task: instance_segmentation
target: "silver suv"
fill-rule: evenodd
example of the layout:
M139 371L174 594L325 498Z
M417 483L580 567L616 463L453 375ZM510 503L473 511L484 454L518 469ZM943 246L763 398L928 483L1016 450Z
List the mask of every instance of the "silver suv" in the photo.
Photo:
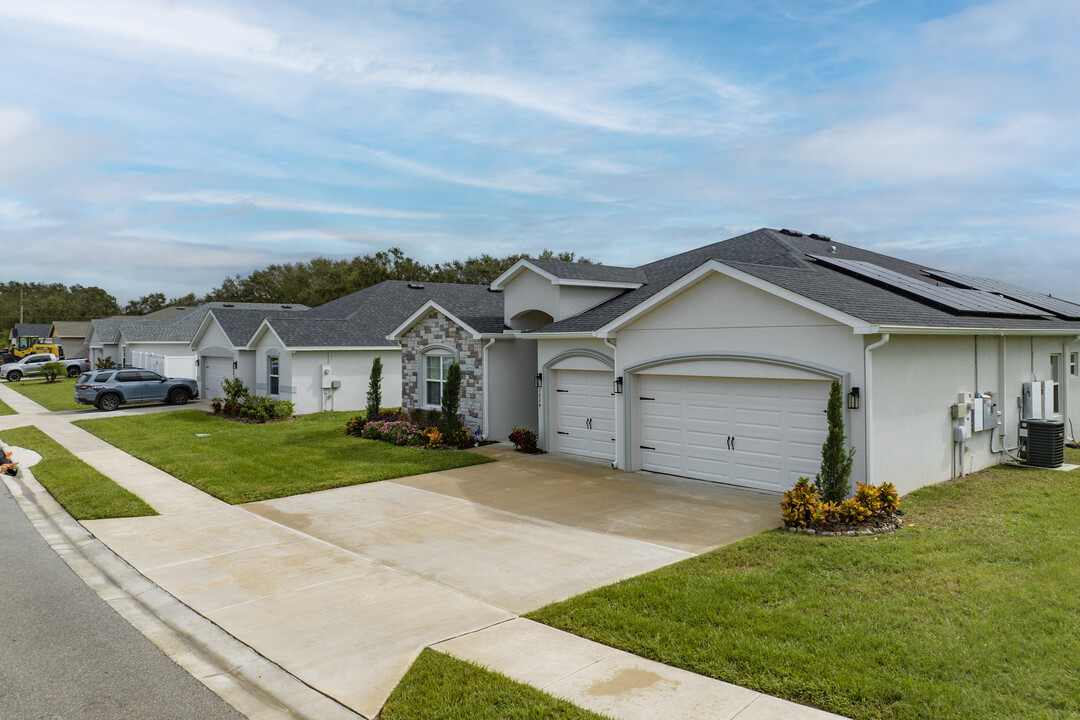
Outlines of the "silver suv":
M75 399L79 404L93 405L104 411L115 411L121 404L162 401L171 404L182 405L199 396L198 384L195 380L182 378L167 378L153 371L134 368L123 368L89 372L82 375L75 383Z

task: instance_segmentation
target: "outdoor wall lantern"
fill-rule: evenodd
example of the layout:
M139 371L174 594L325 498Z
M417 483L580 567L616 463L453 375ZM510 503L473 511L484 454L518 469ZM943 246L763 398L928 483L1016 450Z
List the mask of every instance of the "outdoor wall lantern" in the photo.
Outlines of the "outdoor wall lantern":
M615 378L613 382L613 394L622 394L623 390L623 377L620 376Z
M197 358L195 362L195 366L198 367L199 367L200 363L199 359Z
M534 379L534 387L538 388L542 388L542 373L537 373Z
M858 387L852 387L847 398L847 407L850 409L859 409L860 405L860 391Z
M232 363L232 367L234 371L235 370L238 368L238 363L235 359Z

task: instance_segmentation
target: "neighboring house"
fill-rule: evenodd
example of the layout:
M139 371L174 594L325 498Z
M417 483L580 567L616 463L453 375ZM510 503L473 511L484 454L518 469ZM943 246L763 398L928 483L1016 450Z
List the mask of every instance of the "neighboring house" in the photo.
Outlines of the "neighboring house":
M106 356L119 366L138 367L154 370L168 376L198 378L197 356L192 349L192 340L201 327L207 314L214 308L254 310L268 312L293 308L293 306L273 303L232 303L215 302L193 307L171 307L143 316L121 316L91 320L87 336L88 356L92 365Z
M87 356L86 336L89 329L89 321L54 321L51 326L48 336L59 342L64 349L64 353L67 358L82 358Z
M248 341L265 318L296 315L308 309L306 305L276 306L272 310L243 309L231 304L209 309L189 344L190 351L196 355L197 376L204 398L222 397L222 384L225 379L239 377L250 391L254 391L256 383L255 352L248 345Z
M1080 306L999 283L953 275L811 235L763 229L632 269L523 259L491 284L503 293L503 321L519 339L535 340L537 376L519 378L513 388L486 388L475 370L465 396L472 423L540 408L536 424L543 449L610 462L619 467L723 482L775 493L789 488L797 477L817 474L826 427L824 411L831 381L840 380L846 398L845 429L856 454L852 481L894 482L902 492L1003 461L1003 445L1015 450L1018 436L1018 402L1025 380L1057 380L1051 411L1068 423L1080 407ZM425 403L419 381L437 368L424 347L436 346L473 363L480 347L501 345L496 322L432 304L400 326L393 335L403 346L404 404ZM1004 423L999 428L975 433L964 443L954 441L956 425L972 430L972 415L954 421L949 412L961 394L992 391ZM487 370L498 374L498 356L490 356Z
M51 323L17 323L11 330L9 334L9 342L13 342L17 337L49 337L51 327Z
M493 323L501 333L502 296L484 286L386 281L294 316L266 318L250 339L246 347L255 353L255 393L292 401L298 414L326 410L356 410L364 408L372 363L379 356L383 364L382 389L382 407L415 406L403 394L401 346L387 337L429 303L462 311L470 318L485 317L485 330ZM527 356L528 372L535 374L535 351Z

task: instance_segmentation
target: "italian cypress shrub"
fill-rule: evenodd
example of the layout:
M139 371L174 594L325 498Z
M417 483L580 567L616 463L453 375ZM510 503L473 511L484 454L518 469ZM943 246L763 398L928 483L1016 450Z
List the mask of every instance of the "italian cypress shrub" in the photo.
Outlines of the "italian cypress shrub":
M828 433L822 448L822 461L820 471L816 477L817 490L826 502L840 503L848 496L850 487L850 479L855 451L853 447L846 451L844 446L846 439L843 420L843 394L839 381L833 380L831 387L826 411L828 426Z
M382 402L381 393L382 367L381 357L376 357L372 363L369 380L369 386L367 391L366 400L367 420L377 420Z
M441 415L440 429L444 435L448 435L461 424L459 418L461 383L461 369L459 363L455 362L448 367L441 402Z

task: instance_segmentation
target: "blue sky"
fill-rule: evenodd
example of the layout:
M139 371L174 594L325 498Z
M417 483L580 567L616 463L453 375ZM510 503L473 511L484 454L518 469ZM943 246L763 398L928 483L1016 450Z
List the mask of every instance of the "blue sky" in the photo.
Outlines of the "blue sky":
M396 246L425 263L478 254L569 250L609 264L635 265L760 227L790 227L955 271L998 277L1080 302L1080 146L1080 3L1031 0L992 2L849 1L617 2L337 2L101 0L0 0L0 234L5 278L102 286L122 301L151 292L204 293L232 274L316 256L349 257Z

